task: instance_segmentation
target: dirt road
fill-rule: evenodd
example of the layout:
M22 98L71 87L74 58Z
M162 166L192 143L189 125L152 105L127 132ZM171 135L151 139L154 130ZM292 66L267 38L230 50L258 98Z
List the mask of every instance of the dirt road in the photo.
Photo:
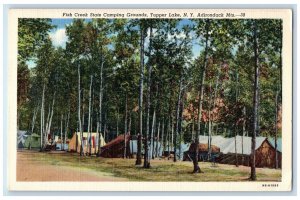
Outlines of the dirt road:
M90 169L82 168L84 169L67 166L58 166L54 163L49 165L49 162L44 162L38 161L34 159L34 153L25 151L23 152L17 152L17 181L127 181L127 178L121 178L115 177L111 174L97 171L97 172Z

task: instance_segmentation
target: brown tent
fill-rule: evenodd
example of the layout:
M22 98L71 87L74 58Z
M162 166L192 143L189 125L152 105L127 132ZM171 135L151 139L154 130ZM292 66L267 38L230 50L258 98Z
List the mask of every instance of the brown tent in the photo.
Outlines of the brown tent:
M101 147L101 152L100 156L102 157L111 158L120 158L124 157L125 142L124 141L124 135L119 135L119 136L105 145L106 146ZM130 135L127 134L126 137L126 157L127 157L131 156L130 151Z
M196 145L195 143L192 143L190 146L188 151L184 152L183 162L184 161L192 161L192 160L194 156ZM199 143L198 147L199 149L199 160L207 160L203 157L205 157L207 158L208 152L208 144ZM220 152L220 148L214 145L211 145L211 154L219 154Z
M201 143L200 142L198 146L199 150L200 153L204 152L208 152L208 144L204 144ZM220 152L220 148L214 145L211 145L211 153L218 153ZM195 149L196 145L197 144L193 143L190 145L189 152L195 152Z

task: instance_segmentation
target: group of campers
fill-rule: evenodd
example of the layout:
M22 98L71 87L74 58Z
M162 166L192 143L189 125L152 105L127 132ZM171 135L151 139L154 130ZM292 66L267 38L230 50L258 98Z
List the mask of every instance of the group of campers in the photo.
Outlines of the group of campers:
M138 141L136 135L125 134L116 136L116 138L106 142L102 134L83 132L81 135L80 132L75 132L71 139L63 140L58 136L50 137L48 138L49 150L61 150L92 155L109 158L135 158L138 150L137 145ZM199 137L199 147L198 161L208 161L214 163L250 166L251 146L251 137L245 136L239 136L226 138L222 136L200 136ZM160 141L156 138L154 138L149 141L148 150L149 159L161 158L162 159L170 159L175 157L179 160L186 161L192 161L195 155L196 146L195 143L182 143L174 146L173 142ZM261 167L274 168L277 164L281 169L281 138L277 138L277 149L275 149L275 143L274 139L265 137L256 137L256 144L255 152L256 160L256 167ZM41 144L39 135L27 133L26 131L18 131L18 148L34 148L39 149ZM144 154L143 147L141 153ZM175 151L177 155L173 155Z

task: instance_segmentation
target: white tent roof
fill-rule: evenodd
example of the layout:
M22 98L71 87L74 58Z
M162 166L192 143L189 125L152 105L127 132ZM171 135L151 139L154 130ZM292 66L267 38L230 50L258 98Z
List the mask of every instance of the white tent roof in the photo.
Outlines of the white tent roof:
M22 130L18 130L17 133L18 136L22 136L26 135L27 131Z
M212 139L211 144L219 147L221 152L225 154L230 153L235 153L235 138L233 137L229 138L225 138L221 136L212 136ZM251 153L251 149L252 139L253 138L244 136L245 137L239 136L237 136L236 139L237 153L240 154L250 155ZM256 149L258 149L266 139L266 137L256 137ZM208 136L199 136L200 140L200 143L208 144Z

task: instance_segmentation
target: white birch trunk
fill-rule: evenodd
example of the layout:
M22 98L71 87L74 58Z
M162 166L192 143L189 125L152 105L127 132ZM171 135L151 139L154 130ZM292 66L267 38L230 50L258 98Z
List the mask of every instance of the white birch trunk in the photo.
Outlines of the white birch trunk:
M69 109L67 117L66 127L65 127L64 142L64 146L66 144L67 134L69 127L70 112L70 103L69 105Z
M125 128L124 133L124 156L122 157L126 158L127 154L126 156L127 148L127 143L126 139L127 131L127 110L128 104L127 106L128 102L127 95L126 93L125 104L125 113L124 126L124 130Z
M165 148L165 137L164 133L165 121L163 117L162 124L162 134L161 139L162 137L161 142L162 151L164 154Z
M174 140L174 162L178 161L177 160L177 137L179 134L179 119L180 107L181 99L182 83L182 77L180 77L179 89L178 94L177 102L176 113L176 128Z
M83 144L82 131L81 115L81 88L80 77L81 79L80 74L80 65L78 65L78 116L79 128L81 141L80 152L81 157L83 154L83 150L82 146L83 148L82 142ZM77 138L77 134L76 132L76 136Z
M105 120L104 123L104 128L103 126L104 131L103 129L104 135L104 142L107 136L107 125L106 121L107 117L107 113L105 111L104 120Z
M91 74L90 78L90 82L89 95L89 107L88 122L88 132L89 136L88 141L89 152L90 156L92 154L91 149L92 142L91 135L91 111L92 95L92 89L93 77Z
M44 133L48 131L49 121L50 123L51 109L51 105L49 105L47 118L45 127L44 128Z
M44 141L44 146L47 145L45 144L47 140L46 141L48 129L50 119L51 111L51 106L49 105L48 113L46 121L46 125L45 123L43 127Z
M48 134L50 134L51 127L52 123L53 116L55 101L55 96L56 92L54 92L52 104L51 111L50 120L49 118L49 123L48 127L46 131L46 136L45 141L47 144L48 138Z
M84 119L85 115L84 117L85 113L85 106L83 103L82 108L82 130L84 133ZM86 148L86 152L84 152L84 146L86 146L88 145L85 145L85 143L83 139L84 139L82 135L82 143L83 153L85 156L88 150L88 148L86 147L85 150ZM84 89L83 91L82 100L84 99L84 95L83 97L84 93Z
M242 152L242 162L244 165L244 147L243 149L244 145L244 139L246 127L246 107L244 107L243 110L243 114L244 118L243 123L243 128L242 143L242 150L241 148Z
M160 140L159 137L160 139L160 123L159 121L157 135L156 144L156 148L155 157L158 157L159 155L158 151L159 147L158 148L159 144L158 144Z
M209 98L209 102L208 117L208 158L210 161L211 155L211 149L212 133L212 123L211 116L212 118L211 113L212 93L210 93ZM209 86L211 92L211 82L209 85Z
M153 155L154 149L153 150L154 144L154 137L155 125L156 111L154 110L152 122L151 134L150 143L150 152L151 152L149 156L149 159L152 157L153 160L154 157L154 153ZM150 156L151 154L151 157Z
M96 133L99 133L99 122L97 122ZM97 154L97 146L95 146L95 148L94 151L95 149L94 153ZM98 139L97 142L100 140L97 138ZM99 135L98 136L99 138Z
M37 106L34 110L32 121L31 126L31 133L33 133L35 125L37 114L39 109L39 105L37 105Z
M97 155L100 156L101 146L101 139L102 123L102 106L103 90L103 67L104 63L103 58L103 54L102 56L102 60L100 68L100 86L99 90L100 88L99 95L99 126L98 130L99 128L98 139L98 150Z
M42 151L44 148L44 142L43 138L44 130L44 98L45 88L45 84L44 82L42 94L42 98L41 102L42 100L41 107L41 118L40 116L41 120L41 124L39 125L41 125L40 129L41 135L41 142L40 140L41 144L41 147L40 147Z
M170 131L171 127L171 117L169 117L167 131L167 136L168 150L168 160L170 156L170 147L171 149L170 144L171 144L170 139L170 133L171 129Z
M235 134L235 155L236 163L236 167L238 167L238 161L237 150L237 146L236 141L237 143L236 139L238 132L237 134L238 129L237 131L238 128L236 124L235 125L235 130L234 128ZM236 92L235 90L236 96L236 105L238 102L238 74L236 71Z
M63 137L62 139L63 133L63 113L61 116L61 124L60 133L61 147L61 152L63 149Z
M31 129L31 136L33 134L35 123L37 114L39 109L39 105L36 106L38 107L35 107L32 120ZM29 147L27 148L31 149L31 143L32 137L30 137L29 143Z

